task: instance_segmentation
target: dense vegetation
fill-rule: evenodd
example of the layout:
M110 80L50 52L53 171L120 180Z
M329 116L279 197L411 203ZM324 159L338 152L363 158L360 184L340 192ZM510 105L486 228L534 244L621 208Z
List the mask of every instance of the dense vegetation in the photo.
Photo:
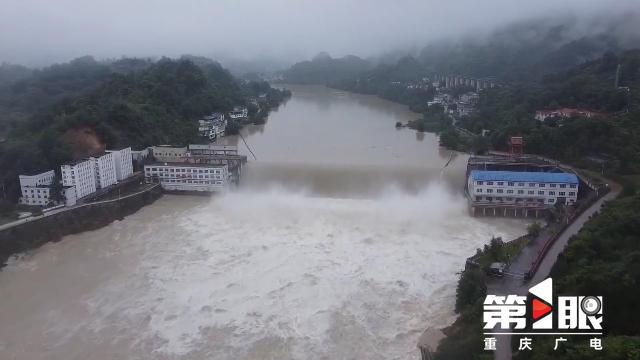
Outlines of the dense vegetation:
M520 360L565 359L574 360L603 359L640 359L640 305L636 300L640 292L640 242L637 235L640 230L640 196L634 195L608 203L569 243L554 265L550 275L554 280L554 291L559 294L572 295L603 295L603 322L602 351L596 351L590 347L589 340L593 337L579 336L566 336L569 340L559 346L558 350L553 350L555 343L554 338L542 338L535 342L535 351L520 351L515 358Z
M483 129L489 130L488 139L492 148L500 150L506 149L508 136L520 135L524 137L527 152L543 155L584 166L604 166L609 170L624 174L634 173L640 170L640 110L637 106L640 87L640 51L634 50L623 53L619 56L609 53L598 59L587 62L568 71L547 77L545 88L538 89L516 88L482 90L477 106L478 111L470 116L461 118L458 125L476 134L481 134ZM597 110L602 115L589 118L576 116L558 121L549 119L542 122L534 118L534 110L560 107L582 107ZM618 89L613 86L618 62L620 66L619 84L630 89Z
M137 148L160 144L186 144L192 141L199 141L198 118L215 111L231 111L234 106L245 105L248 97L258 98L260 94L265 94L265 114L271 108L278 105L290 93L271 88L269 84L253 82L246 85L240 83L217 63L211 62L198 66L189 60L177 61L164 58L136 72L132 71L120 73L103 66L88 58L81 58L70 63L35 72L33 76L19 80L11 85L13 92L9 99L27 99L41 110L31 115L24 113L24 118L12 125L7 140L0 143L0 179L3 183L8 197L15 201L19 194L18 174L43 168L58 169L61 163L76 157L84 156L91 150L102 145L112 148L126 146ZM22 96L26 88L28 93L40 93L54 86L58 89L42 97ZM138 65L137 61L121 60ZM238 126L231 124L231 129Z
M347 91L378 96L384 99L404 104L409 106L411 110L418 112L423 112L427 110L427 102L433 100L436 90L427 83L423 82L423 78L429 78L430 72L414 58L409 56L401 58L395 65L382 64L373 69L349 78L343 79L336 87Z
M554 20L537 19L529 22L522 22L500 29L482 41L474 40L458 42L445 42L428 45L420 54L419 59L424 65L439 73L479 77L494 77L507 81L523 83L539 82L545 74L556 72L575 65L585 60L597 57L608 51L618 52L631 48L640 46L640 37L621 36L625 27L630 26L637 22L637 15L631 15L612 20L606 16L600 19L603 23L588 25L591 30L588 35L578 36L574 34L587 34L580 24L565 18L561 24Z
M337 59L331 58L327 53L321 53L310 61L305 61L297 63L282 73L283 79L283 83L313 85L327 85L331 86L340 84L343 79L354 76L371 69L372 65L370 63L355 56L347 56Z

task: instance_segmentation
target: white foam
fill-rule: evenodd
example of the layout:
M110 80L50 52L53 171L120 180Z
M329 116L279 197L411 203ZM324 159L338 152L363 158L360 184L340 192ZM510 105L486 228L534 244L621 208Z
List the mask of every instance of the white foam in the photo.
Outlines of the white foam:
M243 191L214 198L208 205L165 216L149 226L157 229L139 236L147 249L136 271L127 279L114 279L109 285L87 299L92 310L105 316L124 314L133 320L151 319L144 337L163 339L156 350L180 356L208 342L201 333L206 328L231 328L234 334L223 341L235 349L246 347L267 336L291 340L294 345L292 358L312 358L309 354L338 354L342 358L373 358L350 352L365 348L381 358L402 357L414 350L419 332L430 326L445 326L453 321L453 299L458 271L463 267L464 259L494 236L508 237L518 235L519 229L497 226L468 217L465 198L448 193L438 185L433 185L413 197L391 188L376 199L364 200L316 198L304 193L292 193L282 189L258 192Z

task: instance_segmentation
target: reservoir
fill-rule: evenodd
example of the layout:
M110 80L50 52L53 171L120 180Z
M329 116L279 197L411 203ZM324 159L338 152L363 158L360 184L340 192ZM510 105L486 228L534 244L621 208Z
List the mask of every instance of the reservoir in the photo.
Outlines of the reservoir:
M223 138L221 144L239 145L239 152L249 156L239 188L211 198L167 195L133 215L101 229L72 236L11 260L0 274L0 358L34 360L151 359L420 359L416 341L428 327L446 327L457 318L453 312L457 279L466 259L496 235L506 240L525 234L526 224L512 220L470 218L462 191L467 158L457 155L443 171L451 153L438 147L437 135L395 128L395 124L420 117L403 106L372 97L312 86L287 86L294 95L271 114L265 125L247 127L241 133L258 160L251 155L240 137Z

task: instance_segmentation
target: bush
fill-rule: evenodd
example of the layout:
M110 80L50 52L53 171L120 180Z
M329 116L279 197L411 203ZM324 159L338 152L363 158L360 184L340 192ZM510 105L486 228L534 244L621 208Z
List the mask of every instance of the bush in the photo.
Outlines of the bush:
M396 122L395 127L398 128L402 127L402 123L400 122Z

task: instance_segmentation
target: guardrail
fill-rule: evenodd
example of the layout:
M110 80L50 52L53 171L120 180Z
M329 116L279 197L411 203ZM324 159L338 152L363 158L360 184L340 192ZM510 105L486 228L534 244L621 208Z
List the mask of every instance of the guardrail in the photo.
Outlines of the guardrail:
M535 260L532 264L529 271L531 278L536 273L542 261L551 247L559 237L575 220L575 219L581 215L589 208L608 193L609 193L610 189L609 187L606 187L599 189L595 196L588 198L587 201L581 204L577 210L566 219L566 224L554 232L545 244Z

